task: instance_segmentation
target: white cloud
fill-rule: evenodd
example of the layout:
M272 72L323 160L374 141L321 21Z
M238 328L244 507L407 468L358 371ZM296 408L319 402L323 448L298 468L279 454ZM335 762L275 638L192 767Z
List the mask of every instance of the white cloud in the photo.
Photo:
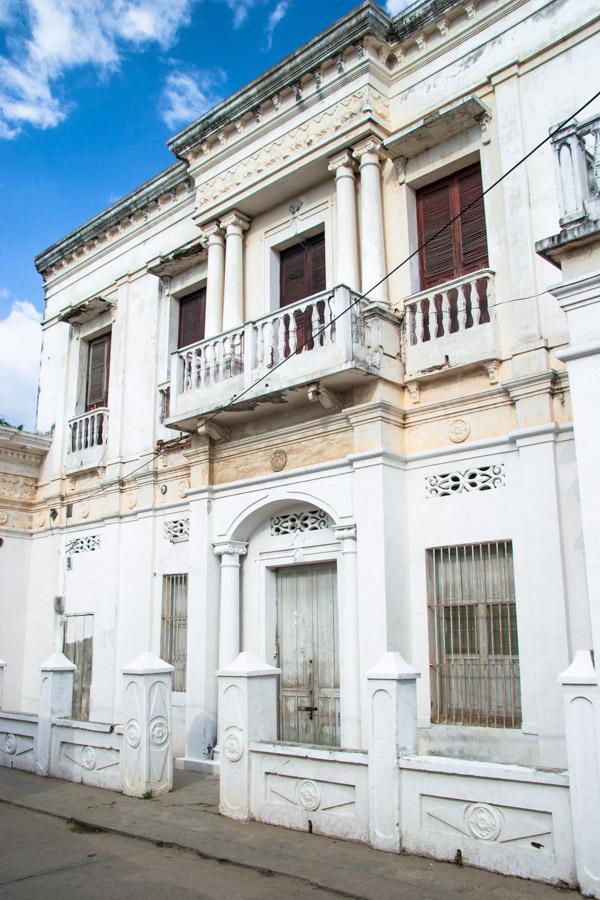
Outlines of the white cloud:
M272 46L274 30L286 15L289 7L289 0L279 0L269 15L265 33L265 49L270 50Z
M385 8L387 12L390 16L394 16L398 14L403 11L411 5L414 0L386 0Z
M0 319L0 416L16 425L22 424L27 430L32 430L34 426L41 342L40 313L30 302L15 300L12 304L8 314L4 319Z
M68 113L68 104L61 97L59 91L61 77L72 68L89 65L103 72L118 69L124 50L139 49L154 42L164 49L173 43L179 29L188 24L194 0L84 0L24 0L19 4L6 0L0 0L0 20L8 27L10 52L8 56L0 56L0 137L13 138L27 125L43 129L58 125Z
M212 107L221 99L220 88L224 85L226 78L225 73L221 69L209 70L199 70L187 69L183 71L173 71L167 76L166 83L161 96L160 105L162 119L170 129L175 129L196 119Z
M233 14L233 26L237 29L245 22L251 9L256 5L257 0L225 0L225 1Z

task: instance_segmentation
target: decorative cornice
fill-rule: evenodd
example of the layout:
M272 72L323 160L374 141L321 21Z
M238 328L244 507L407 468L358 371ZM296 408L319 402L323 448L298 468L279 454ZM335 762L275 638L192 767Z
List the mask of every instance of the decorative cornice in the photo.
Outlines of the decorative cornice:
M280 94L285 90L292 90L297 104L302 102L302 80L308 76L314 79L314 74L322 64L335 59L339 75L343 70L345 53L351 50L362 58L357 48L367 36L386 43L393 20L372 0L366 0L362 4L243 88L219 104L202 117L172 137L167 143L170 150L181 158L188 155L193 148L214 136L225 127L237 122L243 130L245 117L260 123L261 105L270 102L277 110ZM432 6L432 0L427 0L425 5Z
M27 464L39 465L50 447L52 439L49 435L42 435L7 426L0 425L0 457L9 458L14 454L18 454L15 461L22 459Z

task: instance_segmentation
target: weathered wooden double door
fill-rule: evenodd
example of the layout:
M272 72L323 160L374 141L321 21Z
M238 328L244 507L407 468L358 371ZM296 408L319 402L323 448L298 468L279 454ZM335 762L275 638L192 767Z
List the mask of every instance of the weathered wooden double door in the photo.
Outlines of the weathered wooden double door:
M277 572L277 636L278 664L281 669L280 690L280 739L284 741L335 746L340 745L339 680L339 654L336 567L334 563L284 567Z

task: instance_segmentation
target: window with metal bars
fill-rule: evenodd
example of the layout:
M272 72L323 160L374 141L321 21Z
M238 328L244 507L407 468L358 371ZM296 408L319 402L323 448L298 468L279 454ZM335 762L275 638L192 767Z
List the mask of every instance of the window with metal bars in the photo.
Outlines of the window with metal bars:
M172 686L173 691L184 692L186 688L187 630L187 613L188 579L187 574L170 574L163 576L162 610L161 623L161 657L174 667Z
M507 540L486 543L435 548L427 551L428 606L429 610L432 719L434 723L516 728L521 726L520 672L514 583L512 543Z

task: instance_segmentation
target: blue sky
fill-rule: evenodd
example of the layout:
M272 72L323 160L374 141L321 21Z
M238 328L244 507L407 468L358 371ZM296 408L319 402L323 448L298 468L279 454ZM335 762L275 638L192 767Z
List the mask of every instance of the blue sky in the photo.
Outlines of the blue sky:
M39 354L39 323L43 300L42 282L33 265L33 256L175 160L164 146L167 138L357 5L353 0L91 0L0 0L0 353L0 416L32 429ZM381 0L390 12L398 12L405 0Z

